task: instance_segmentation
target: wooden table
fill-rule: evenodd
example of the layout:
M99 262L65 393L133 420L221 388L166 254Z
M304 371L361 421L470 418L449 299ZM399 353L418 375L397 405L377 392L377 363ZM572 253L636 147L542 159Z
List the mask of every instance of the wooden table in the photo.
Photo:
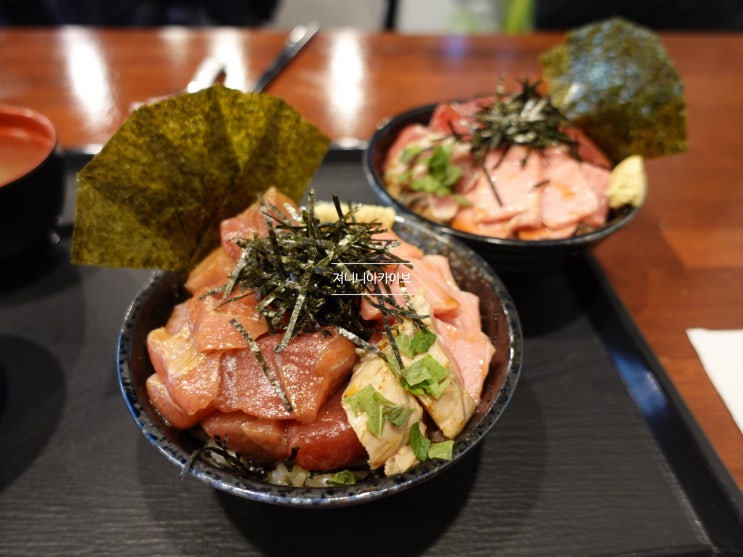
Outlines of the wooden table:
M663 34L662 41L686 83L689 152L648 162L650 192L641 213L626 229L597 248L596 255L626 307L739 487L743 486L743 436L709 380L685 333L690 326L717 329L743 328L743 106L743 34ZM57 126L62 147L75 148L104 143L123 121L132 102L177 92L186 85L201 58L213 54L229 64L226 85L247 90L283 44L282 33L228 29L96 30L72 27L53 30L0 30L0 102L25 105L47 114ZM368 139L378 124L386 117L411 106L492 91L500 74L515 77L538 76L537 55L563 39L560 33L518 37L416 37L339 31L323 31L266 92L284 98L335 140Z

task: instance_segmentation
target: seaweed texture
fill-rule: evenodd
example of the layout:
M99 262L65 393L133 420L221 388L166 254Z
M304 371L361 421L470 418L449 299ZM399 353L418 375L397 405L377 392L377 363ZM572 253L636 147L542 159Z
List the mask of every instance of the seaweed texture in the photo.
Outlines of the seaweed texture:
M539 62L553 102L573 123L584 130L606 153L615 164L633 153L649 158L684 152L687 148L684 84L656 34L621 18L614 18L577 29L568 33L565 41L540 55Z
M118 267L151 268L174 271L188 271L219 243L219 221L238 213L255 201L260 193L274 185L297 202L301 198L328 149L329 139L283 100L265 95L243 92L216 85L196 93L184 94L141 107L132 113L101 150L79 173L72 255L73 263Z

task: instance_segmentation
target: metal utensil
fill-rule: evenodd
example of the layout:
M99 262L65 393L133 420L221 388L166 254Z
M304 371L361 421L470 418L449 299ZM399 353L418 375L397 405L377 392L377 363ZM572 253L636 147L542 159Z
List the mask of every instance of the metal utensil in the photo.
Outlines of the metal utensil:
M262 92L267 86L319 31L319 26L315 23L307 23L309 24L296 26L291 30L282 50L273 62L258 79L251 89L252 92Z

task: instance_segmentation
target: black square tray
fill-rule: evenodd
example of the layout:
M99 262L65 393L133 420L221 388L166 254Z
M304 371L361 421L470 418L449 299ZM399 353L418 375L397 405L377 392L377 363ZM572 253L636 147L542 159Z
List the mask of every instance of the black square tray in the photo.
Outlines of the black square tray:
M128 414L116 383L115 354L117 334L128 304L150 274L144 271L79 267L68 264L76 172L90 155L70 153L68 200L60 242L43 255L3 264L0 290L0 555L389 555L535 555L556 556L743 555L743 497L714 454L592 257L586 256L564 269L534 274L501 275L516 303L525 333L522 377L509 407L481 448L447 473L415 489L376 503L343 509L296 510L249 502L214 490L192 479L180 479L177 469L160 456L142 436ZM332 150L313 183L321 199L338 192L344 200L376 202L361 170L359 149Z

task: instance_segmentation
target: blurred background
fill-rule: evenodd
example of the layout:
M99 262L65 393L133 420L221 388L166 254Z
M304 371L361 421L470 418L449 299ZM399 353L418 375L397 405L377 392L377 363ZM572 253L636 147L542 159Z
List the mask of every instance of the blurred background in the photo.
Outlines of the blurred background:
M117 27L178 25L191 26L227 26L287 29L298 23L316 21L324 28L350 27L369 31L388 30L403 33L518 33L538 29L564 29L617 15L654 29L665 30L743 31L743 0L0 0L0 26L39 26L71 24Z

